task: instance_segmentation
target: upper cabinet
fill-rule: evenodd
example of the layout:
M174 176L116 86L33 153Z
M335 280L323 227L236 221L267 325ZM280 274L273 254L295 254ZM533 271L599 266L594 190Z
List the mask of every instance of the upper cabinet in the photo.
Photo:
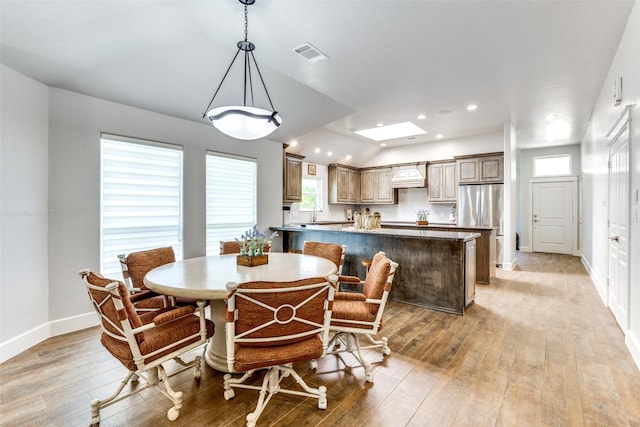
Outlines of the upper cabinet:
M503 157L500 153L500 155L492 155L457 158L457 179L459 184L497 182L503 182L504 178Z
M304 156L284 152L283 169L283 202L286 203L300 202L302 199L302 162Z
M328 166L329 180L328 184L329 192L329 204L357 204L359 199L358 197L360 188L360 173L358 169L353 168L346 166L334 164Z
M397 190L392 187L392 167L385 167L383 168L366 169L360 171L360 203L379 204L392 204L397 203Z
M429 202L434 203L456 203L457 193L457 169L456 160L429 163L427 167L428 175Z

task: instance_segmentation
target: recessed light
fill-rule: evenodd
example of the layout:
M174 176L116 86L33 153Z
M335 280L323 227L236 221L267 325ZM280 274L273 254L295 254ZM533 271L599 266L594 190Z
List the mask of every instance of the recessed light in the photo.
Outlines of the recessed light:
M384 147L388 144L384 143L381 143L380 146L382 147Z
M298 145L298 144L297 140L293 140L290 142L290 146L294 147Z
M422 120L426 119L426 115L422 114L418 115L417 118L418 120Z
M316 154L320 152L320 148L315 148L314 152L316 153Z
M382 127L385 125L382 123L377 123L376 126L378 127Z
M346 156L346 160L351 160L352 158L352 157L350 154Z
M443 135L441 134L437 134L436 137L438 139L442 139L443 137Z
M411 122L404 122L401 123L356 131L354 132L359 135L375 141L380 141L405 137L424 134L427 132Z
M328 153L327 151L327 156L332 156L333 153L330 151Z
M469 111L473 111L477 109L478 108L477 105L473 104L471 104L466 107L466 109Z
M550 121L554 120L559 116L556 114L550 113L545 116L545 120Z

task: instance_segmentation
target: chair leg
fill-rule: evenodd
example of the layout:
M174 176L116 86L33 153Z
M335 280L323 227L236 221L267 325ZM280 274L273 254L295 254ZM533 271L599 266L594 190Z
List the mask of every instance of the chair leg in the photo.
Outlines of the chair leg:
M159 364L158 369L159 373L166 390L166 391L157 386L159 390L173 402L174 406L168 410L167 417L170 421L174 421L179 417L179 413L182 406L182 397L183 393L179 391L178 392L174 391L170 384L169 379L163 366Z
M362 355L358 337L355 333L349 332L337 332L332 338L329 343L329 347L333 346L334 350L326 354L333 354L338 356L345 363L339 353L346 352L351 353L358 362L365 370L365 381L373 383L373 376L371 364L366 361ZM344 349L340 348L344 345Z
M261 386L257 386L248 384L243 384L256 370L247 371L241 378L233 378L231 374L224 375L224 396L227 401L235 396L234 387L256 390L259 392L259 398L254 411L247 415L246 419L248 427L254 427L258 419L272 397L278 393L292 394L300 396L318 398L318 409L326 409L327 405L326 386L321 386L316 389L309 386L293 368L292 364L272 366L265 373ZM305 392L294 390L284 389L280 387L281 380L291 375Z
M391 350L388 345L388 339L387 337L383 337L379 340L375 340L372 336L367 334L366 336L368 339L372 344L371 346L361 347L364 348L376 348L380 347L382 352L385 356L387 356L391 354Z
M94 400L91 402L90 413L90 425L99 425L100 421L100 409L109 406L109 405L125 398L136 392L129 393L116 399L120 394L129 381L134 377L137 381L138 375L133 371L129 371L128 375L121 381L118 387L114 393L110 396L105 399L99 400Z

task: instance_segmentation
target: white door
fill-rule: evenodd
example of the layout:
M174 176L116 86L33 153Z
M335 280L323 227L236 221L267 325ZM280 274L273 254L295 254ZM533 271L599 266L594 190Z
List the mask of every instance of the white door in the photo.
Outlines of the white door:
M573 183L569 181L561 181L557 182L533 182L532 187L532 219L533 251L564 254L572 254L573 230Z
M627 124L614 140L609 148L609 257L608 280L609 289L608 304L622 330L628 329L629 285L629 214L629 129Z

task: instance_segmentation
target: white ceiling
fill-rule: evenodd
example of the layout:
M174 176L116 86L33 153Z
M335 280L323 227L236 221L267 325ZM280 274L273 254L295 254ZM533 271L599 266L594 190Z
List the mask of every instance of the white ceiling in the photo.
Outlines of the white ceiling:
M286 144L296 138L300 145L294 150L319 164L343 160L347 153L354 155L353 164L361 164L382 148L378 144L351 133L355 130L411 120L429 132L423 136L387 141L388 147L433 141L440 132L447 139L500 131L507 120L515 123L519 148L579 143L603 83L634 1L544 1L258 0L249 9L249 40L257 44L255 54L274 105L285 122L269 138ZM243 5L236 0L178 1L0 1L1 37L0 62L45 84L206 124L202 114L234 55L236 42L244 38ZM241 104L241 68L234 68L213 105ZM329 60L312 64L291 50L308 41L329 56ZM546 114L557 114L554 126L565 127L566 135L549 142ZM465 111L470 102L478 105L476 112ZM426 120L416 120L417 114L426 114ZM326 156L326 151L334 151L333 159ZM258 98L257 106L268 105ZM323 151L314 155L316 145Z

